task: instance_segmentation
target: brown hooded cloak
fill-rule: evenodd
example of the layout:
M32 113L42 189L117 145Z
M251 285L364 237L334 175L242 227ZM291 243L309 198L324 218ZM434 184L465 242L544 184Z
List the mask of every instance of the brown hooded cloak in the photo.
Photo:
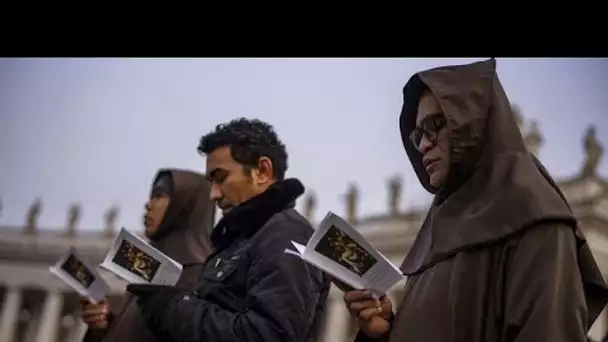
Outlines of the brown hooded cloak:
M436 196L412 248L400 268L408 278L403 299L392 322L390 334L379 339L394 342L533 342L587 341L586 333L608 301L608 290L592 254L565 199L540 162L527 151L506 95L497 76L495 59L466 65L442 67L421 72L413 76L404 87L404 103L400 119L400 128L405 149L422 185ZM446 188L438 191L432 188L422 163L422 155L407 138L416 124L418 102L424 88L429 88L440 104L451 131L451 167ZM363 341L368 339L360 333L357 340Z
M182 287L194 290L204 262L206 258L213 251L209 239L214 222L215 206L209 199L210 185L203 175L189 171L161 169L157 174L152 185L159 178L170 173L173 184L173 191L167 211L157 232L150 242L155 247L183 265L183 272L176 286ZM90 329L85 336L84 342L102 341L107 342L136 342L156 341L141 317L133 295L126 293L121 311L112 319L108 329L103 336Z

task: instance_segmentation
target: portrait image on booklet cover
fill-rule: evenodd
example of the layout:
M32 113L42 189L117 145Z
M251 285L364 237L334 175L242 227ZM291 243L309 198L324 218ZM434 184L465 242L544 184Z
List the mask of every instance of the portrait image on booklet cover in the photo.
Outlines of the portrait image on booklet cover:
M366 272L378 261L355 241L342 231L336 227L332 225L327 231L316 246L315 251L338 263L361 277Z
M126 240L122 240L118 249L112 261L117 264L138 276L149 282L151 282L158 270L161 263L137 247Z
M72 254L70 254L66 261L61 265L61 269L64 271L74 279L76 280L86 288L89 288L94 281L95 277L94 273L90 270L79 260Z

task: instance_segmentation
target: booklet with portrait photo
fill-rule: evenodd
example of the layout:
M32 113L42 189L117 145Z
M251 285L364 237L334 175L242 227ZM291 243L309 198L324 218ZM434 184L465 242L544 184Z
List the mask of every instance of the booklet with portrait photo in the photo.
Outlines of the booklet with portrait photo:
M60 258L57 263L49 268L50 272L54 274L78 293L82 296L89 298L94 304L105 298L110 289L107 283L93 265L89 261L83 258L72 246L65 255Z
M161 252L139 237L122 228L115 240L106 257L100 266L105 269L111 272L120 278L130 283L138 283L162 285L168 285L172 286L176 284L180 277L183 269L182 265Z
M368 289L377 297L384 295L391 287L403 279L403 275L399 268L394 265L376 249L356 230L342 218L330 211L320 223L318 227L305 246L293 241L291 241L297 251L285 250L289 253L295 253L307 262L317 267L342 282L355 289Z

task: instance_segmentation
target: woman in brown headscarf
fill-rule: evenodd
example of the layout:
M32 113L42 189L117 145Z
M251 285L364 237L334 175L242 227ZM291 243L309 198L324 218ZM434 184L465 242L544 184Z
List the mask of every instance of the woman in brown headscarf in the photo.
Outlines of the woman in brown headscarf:
M211 252L209 238L213 225L215 209L214 205L209 199L210 185L203 175L189 171L164 169L159 171L154 179L149 200L146 204L146 212L144 219L146 234L153 246L183 265L183 272L176 286L192 289L196 286L203 262ZM90 325L83 342L112 342L155 341L141 317L132 294L126 293L121 311L116 314L102 314L108 312L107 301L99 305L85 304L83 311L83 319Z
M408 277L403 300L396 313L392 313L392 303L385 297L376 301L363 291L348 291L344 301L361 328L356 341L424 342L533 342L587 341L586 333L608 301L608 290L592 254L565 199L543 166L527 150L512 114L510 104L497 76L495 59L468 65L443 67L418 73L409 80L404 89L404 103L400 119L400 128L406 152L421 183L435 198L411 249L401 266L403 273Z

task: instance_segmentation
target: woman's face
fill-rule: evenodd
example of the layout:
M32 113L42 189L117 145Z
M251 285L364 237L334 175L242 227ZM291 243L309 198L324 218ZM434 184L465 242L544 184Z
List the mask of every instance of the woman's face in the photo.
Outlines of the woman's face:
M157 232L159 227L162 222L170 202L170 191L167 186L163 186L163 182L157 182L152 190L150 198L145 205L144 224L146 237L151 238Z

